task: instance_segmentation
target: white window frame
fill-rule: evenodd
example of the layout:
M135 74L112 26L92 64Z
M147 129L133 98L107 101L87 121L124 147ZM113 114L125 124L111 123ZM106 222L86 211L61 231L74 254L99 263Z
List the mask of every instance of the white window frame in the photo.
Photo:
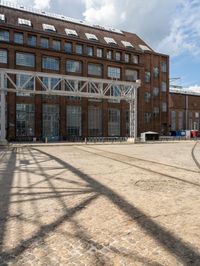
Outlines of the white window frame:
M96 35L95 34L85 33L86 36L88 40L93 40L98 41L98 39Z
M19 25L23 25L31 27L32 25L31 21L29 20L24 19L20 18L18 18L18 23Z
M0 21L6 22L5 21L5 15L4 14L0 14Z
M121 43L125 46L123 47L130 48L134 48L134 47L130 42L126 41L121 41Z
M144 51L152 51L150 48L145 45L139 45L140 49Z
M42 24L43 30L46 31L52 31L56 32L55 26L53 25L46 24Z
M114 45L112 44L117 45L117 42L112 38L108 37L104 37L105 42L108 44Z
M77 31L72 29L65 28L65 33L69 36L73 36L77 37L78 35Z

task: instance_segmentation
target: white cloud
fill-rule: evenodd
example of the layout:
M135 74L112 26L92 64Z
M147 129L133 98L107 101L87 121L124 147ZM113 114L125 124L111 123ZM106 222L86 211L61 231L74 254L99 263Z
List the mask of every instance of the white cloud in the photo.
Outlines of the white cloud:
M185 88L182 89L186 91L200 93L200 86L196 84L196 85L187 87Z
M101 0L103 1L95 0L82 0L85 4L85 11L83 14L86 20L90 22L108 25L116 27L136 33L149 43L155 50L175 56L187 52L191 53L196 56L200 54L200 44L199 40L200 36L200 19L199 15L200 11L200 5L199 0L169 0L165 1L155 0L133 0Z

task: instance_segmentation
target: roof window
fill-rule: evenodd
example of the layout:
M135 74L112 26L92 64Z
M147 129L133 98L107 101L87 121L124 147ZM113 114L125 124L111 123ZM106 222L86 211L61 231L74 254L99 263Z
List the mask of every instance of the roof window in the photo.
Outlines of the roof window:
M32 25L30 20L22 19L23 18L18 18L18 23L19 25L23 25L31 27Z
M47 31L51 31L55 32L56 30L54 26L52 25L46 24L42 24L43 28L43 30Z
M66 27L65 31L68 36L76 36L77 38L78 34L76 31L77 30L67 29Z
M134 47L130 42L126 41L121 41L123 45L127 48L134 48Z
M117 45L117 43L113 38L105 37L104 36L104 40L105 40L107 44L116 45Z
M88 40L93 40L97 41L98 39L96 35L88 33L85 33L86 36Z

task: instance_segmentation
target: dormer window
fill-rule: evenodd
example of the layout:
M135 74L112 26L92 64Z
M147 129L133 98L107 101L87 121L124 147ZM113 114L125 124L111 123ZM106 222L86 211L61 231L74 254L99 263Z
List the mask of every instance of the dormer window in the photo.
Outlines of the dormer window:
M145 45L139 45L140 49L144 51L151 51L151 49Z
M56 30L54 26L52 25L46 24L42 24L44 32L45 31L51 31L56 32Z
M134 46L129 42L125 41L121 41L123 45L127 48L134 48Z
M112 38L104 37L105 42L108 44L113 45L117 45L117 42Z
M98 41L98 39L96 35L88 33L85 33L86 36L88 40Z
M31 27L32 25L31 21L29 20L24 19L20 18L18 18L18 24L21 25L27 26Z
M4 14L0 14L0 22L5 22L5 15Z
M68 29L66 27L65 31L68 36L71 36L78 37L78 32L77 34L76 30Z

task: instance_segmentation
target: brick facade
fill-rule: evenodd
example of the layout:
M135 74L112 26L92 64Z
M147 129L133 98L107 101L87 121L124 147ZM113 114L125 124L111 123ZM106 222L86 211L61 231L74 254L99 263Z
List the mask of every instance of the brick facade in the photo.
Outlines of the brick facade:
M0 29L9 31L10 35L9 43L1 41L1 49L8 51L8 60L7 64L0 64L0 68L19 69L41 72L57 73L67 75L66 68L66 59L78 60L82 62L82 73L74 75L89 77L87 67L89 63L98 64L102 64L102 76L97 78L108 79L108 66L118 67L122 70L120 80L126 81L125 69L136 70L138 73L138 78L142 83L138 93L138 135L142 132L150 130L167 134L169 129L168 120L169 115L168 110L169 86L169 56L156 53L152 50L146 51L142 51L139 45L147 45L137 35L125 32L121 34L107 31L69 22L61 21L57 19L32 13L6 7L0 6L0 13L5 15L6 21L0 24ZM108 136L108 112L109 108L116 108L120 110L120 136L126 136L126 111L129 110L129 105L124 100L119 103L112 103L106 100L99 102L92 101L87 99L73 100L59 96L55 99L47 99L39 95L29 97L17 96L13 93L8 93L7 98L7 136L9 140L16 140L16 103L32 103L35 107L35 135L38 139L42 139L42 104L59 104L59 131L60 139L67 139L66 127L67 123L66 112L66 106L70 105L82 107L82 137L88 136L88 106L99 106L102 111L102 134L104 137ZM16 66L16 52L31 53L35 55L35 68ZM42 68L42 57L47 56L58 58L60 63L59 71L50 71ZM18 17L31 20L33 27L21 26L17 24ZM23 45L14 43L14 32L23 33L24 37ZM79 38L66 36L64 29L67 28L74 29L78 32ZM42 23L54 25L57 32L47 32L42 29ZM29 34L37 37L37 43L36 47L31 47L27 43ZM41 48L40 41L42 36L49 39L49 49ZM65 42L71 42L73 46L73 53L67 54L64 49ZM52 49L53 40L57 40L61 41L61 48L59 52ZM98 37L99 41L90 41L85 37L85 33L90 33L94 34ZM104 37L114 38L117 43L116 47L105 43ZM76 44L83 44L83 54L77 55L75 51ZM127 41L133 44L133 49L127 48L122 45L121 40ZM87 46L93 47L94 52L94 56L87 56ZM97 48L103 49L103 57L99 59L96 55ZM113 54L112 60L106 58L107 50L111 50ZM145 71L150 72L150 78L149 82L145 82ZM117 62L115 58L116 52L121 52L121 60ZM133 63L132 57L136 55L139 59L139 63ZM125 54L130 54L130 62L125 62ZM158 76L154 77L154 68L158 68L159 72ZM154 96L153 91L156 86L159 91L158 95ZM166 91L162 91L162 82L166 82ZM145 101L145 93L150 93L149 99ZM166 63L166 70L162 72L162 64ZM167 110L163 110L163 102L167 106ZM155 106L158 112L154 114ZM39 83L37 89L41 89Z

